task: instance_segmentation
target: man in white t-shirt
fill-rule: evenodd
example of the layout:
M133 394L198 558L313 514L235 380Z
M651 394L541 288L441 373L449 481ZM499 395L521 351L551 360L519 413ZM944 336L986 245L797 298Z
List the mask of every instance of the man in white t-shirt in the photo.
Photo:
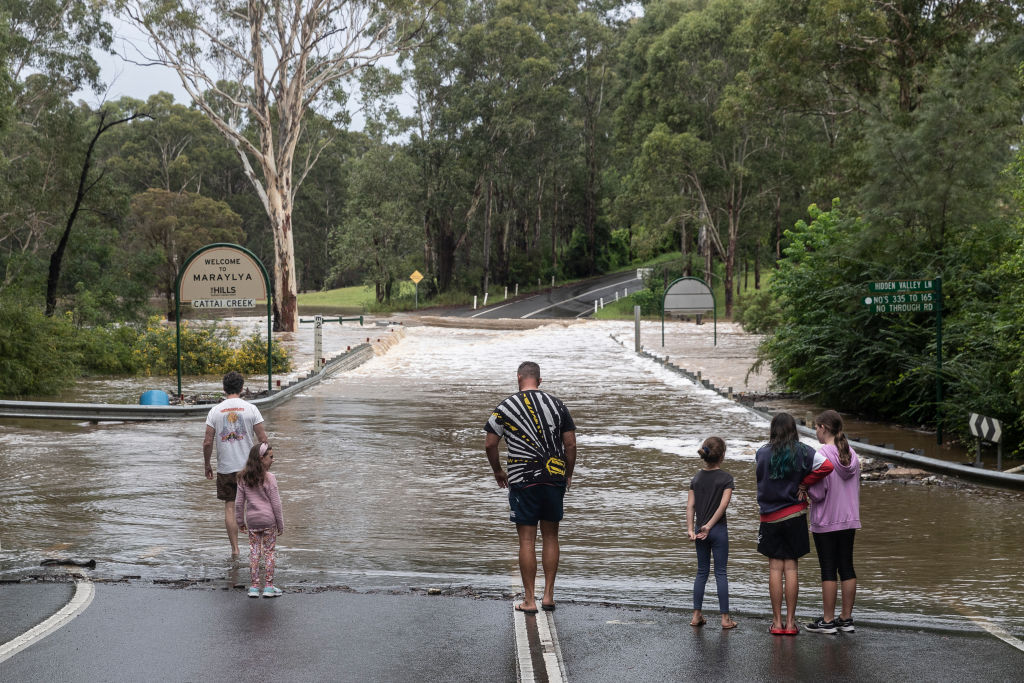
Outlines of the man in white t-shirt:
M253 435L261 443L267 443L267 436L263 424L263 417L256 406L240 398L245 379L239 372L231 371L223 377L223 388L227 398L211 409L207 417L203 451L206 478L212 480L214 476L211 460L215 441L217 445L217 499L224 501L225 526L231 546L232 557L239 555L238 530L235 515L235 500L237 489L236 474L244 468L254 442Z

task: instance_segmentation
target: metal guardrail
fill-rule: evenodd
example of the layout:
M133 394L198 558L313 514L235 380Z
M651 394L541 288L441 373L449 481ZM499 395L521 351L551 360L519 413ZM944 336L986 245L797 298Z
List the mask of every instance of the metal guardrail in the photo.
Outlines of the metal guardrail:
M207 415L213 404L170 406L114 404L59 403L23 401L0 401L0 418L80 420L93 422L108 421L146 421L177 420ZM332 374L357 367L374 356L372 345L364 343L343 354L330 359L319 372L311 372L265 397L249 401L263 410L269 409L318 383Z
M851 444L857 452L876 457L889 461L914 466L926 471L993 486L1012 489L1024 490L1024 475L986 469L952 462L851 440ZM733 399L731 392L716 387L710 382L670 362L665 358L642 349L640 354L731 400ZM739 402L742 407L769 422L774 415ZM814 430L798 424L799 433L808 436L816 436ZM622 341L613 336L613 340L624 346Z

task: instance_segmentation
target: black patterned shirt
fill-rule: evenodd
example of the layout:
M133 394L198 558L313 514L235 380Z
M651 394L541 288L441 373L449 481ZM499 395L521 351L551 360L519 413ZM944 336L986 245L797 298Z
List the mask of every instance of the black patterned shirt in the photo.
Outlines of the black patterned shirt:
M508 481L510 486L528 486L538 484L566 485L566 464L562 435L566 432L574 432L576 428L570 413L560 400L538 389L531 389L511 395L498 405L485 425L485 430L505 439L508 451L507 456Z

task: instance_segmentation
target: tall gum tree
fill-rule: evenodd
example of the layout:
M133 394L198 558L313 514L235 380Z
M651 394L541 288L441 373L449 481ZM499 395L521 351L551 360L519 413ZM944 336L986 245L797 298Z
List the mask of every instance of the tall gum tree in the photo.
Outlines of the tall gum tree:
M296 192L330 140L310 148L304 157L296 160L296 150L307 113L337 111L338 92L347 78L411 46L430 4L419 0L248 0L239 4L215 0L128 0L124 7L125 16L144 31L151 44L143 62L173 68L191 99L236 149L246 175L253 186L267 214L273 236L276 319L280 330L295 331L298 323L294 241L292 216Z

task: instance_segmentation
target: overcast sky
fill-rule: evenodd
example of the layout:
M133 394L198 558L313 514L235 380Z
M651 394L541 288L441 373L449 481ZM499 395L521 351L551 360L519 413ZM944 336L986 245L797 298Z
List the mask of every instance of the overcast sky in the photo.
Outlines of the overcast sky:
M107 89L98 95L87 89L78 92L72 97L75 101L82 100L94 108L104 101L113 101L126 96L145 101L152 95L162 91L171 93L177 103L189 106L192 100L183 87L177 75L172 69L158 65L142 66L136 62L143 62L142 54L150 51L145 35L133 24L108 16L114 32L112 48L117 54L112 55L103 51L94 51L94 56L101 69L100 79ZM364 118L360 112L352 111L351 130L362 130ZM412 103L403 103L410 107Z

